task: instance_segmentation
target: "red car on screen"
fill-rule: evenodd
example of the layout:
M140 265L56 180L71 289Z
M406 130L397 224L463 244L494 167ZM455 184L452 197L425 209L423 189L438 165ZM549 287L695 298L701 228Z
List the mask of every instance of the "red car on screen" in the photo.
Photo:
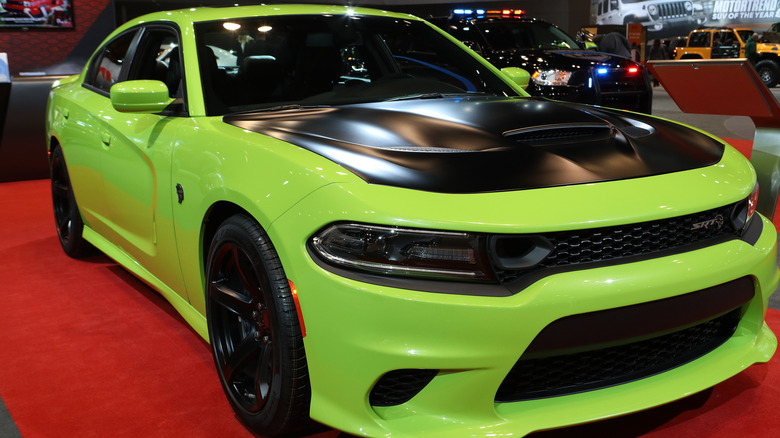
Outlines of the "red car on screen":
M50 15L55 8L61 8L65 5L63 0L8 0L2 3L2 5L5 10L14 15L37 17L44 17Z

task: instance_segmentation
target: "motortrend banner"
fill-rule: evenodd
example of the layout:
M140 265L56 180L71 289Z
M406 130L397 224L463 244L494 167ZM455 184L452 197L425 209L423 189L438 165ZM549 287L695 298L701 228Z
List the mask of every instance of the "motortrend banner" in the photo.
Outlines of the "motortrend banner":
M780 22L780 0L592 0L592 22L598 25L625 25L629 23L641 23L647 30L649 39L655 38L687 35L692 30L701 26L723 26L734 25L749 26L760 32L770 27L772 23Z
M716 0L712 2L712 8L709 19L713 22L718 22L722 24L753 23L773 23L780 20L780 14L779 5L780 1L776 0Z

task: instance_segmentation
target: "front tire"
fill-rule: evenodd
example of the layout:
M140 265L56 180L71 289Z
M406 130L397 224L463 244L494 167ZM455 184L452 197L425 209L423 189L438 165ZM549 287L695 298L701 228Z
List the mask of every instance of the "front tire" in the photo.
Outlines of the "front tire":
M90 255L95 249L83 237L83 229L84 225L76 202L62 148L58 146L53 149L51 156L51 186L55 223L61 247L68 256L78 258Z
M756 63L755 68L760 78L769 89L776 86L780 80L780 69L775 61L769 59L765 59Z
M206 271L207 319L212 351L222 387L237 417L251 430L266 436L294 435L308 431L314 423L309 418L310 390L306 360L296 306L280 261L267 235L252 218L242 215L236 215L226 220L218 229L210 246Z

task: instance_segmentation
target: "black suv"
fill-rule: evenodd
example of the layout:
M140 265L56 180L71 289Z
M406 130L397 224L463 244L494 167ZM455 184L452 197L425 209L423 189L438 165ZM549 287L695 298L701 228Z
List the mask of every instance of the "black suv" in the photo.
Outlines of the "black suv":
M555 25L538 19L519 17L466 17L455 15L448 18L430 20L479 53L498 68L521 67L533 76L527 90L530 94L558 100L577 102L650 113L652 108L652 91L647 72L643 65L626 58L592 50L585 50L584 46Z

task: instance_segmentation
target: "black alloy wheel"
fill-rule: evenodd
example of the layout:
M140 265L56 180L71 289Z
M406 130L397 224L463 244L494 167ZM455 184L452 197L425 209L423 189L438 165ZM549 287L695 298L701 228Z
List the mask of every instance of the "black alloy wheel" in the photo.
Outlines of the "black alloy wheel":
M83 237L83 224L72 188L66 163L61 147L57 146L53 150L51 156L51 186L55 223L60 244L67 255L74 258L86 256L93 252L93 248Z
M290 288L278 257L266 234L253 219L242 215L236 215L226 220L218 229L211 243L206 270L207 318L212 352L223 389L236 415L248 428L265 436L290 435L306 431L313 423L309 418L310 389L302 336L294 300Z

